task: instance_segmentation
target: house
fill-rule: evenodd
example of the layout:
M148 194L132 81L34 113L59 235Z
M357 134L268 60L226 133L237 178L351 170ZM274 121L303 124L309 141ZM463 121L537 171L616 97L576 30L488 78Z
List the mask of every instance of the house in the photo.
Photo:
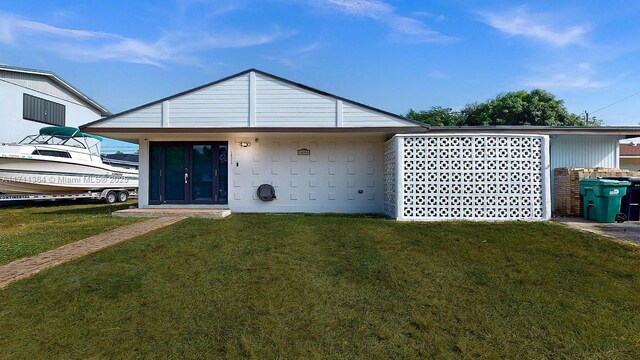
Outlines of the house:
M640 146L635 143L621 143L619 149L619 156L620 168L628 170L640 171Z
M0 143L16 142L22 140L25 136L38 133L39 128L52 125L77 127L96 118L110 115L109 111L52 72L0 65Z
M551 216L551 168L570 166L617 166L617 143L620 138L640 133L639 128L465 127L429 127L388 112L328 93L259 70L251 69L223 79L83 125L84 131L136 143L140 146L139 207L202 206L224 207L236 212L291 212L382 213L399 220L504 219L541 220ZM275 190L275 199L269 196L271 190Z

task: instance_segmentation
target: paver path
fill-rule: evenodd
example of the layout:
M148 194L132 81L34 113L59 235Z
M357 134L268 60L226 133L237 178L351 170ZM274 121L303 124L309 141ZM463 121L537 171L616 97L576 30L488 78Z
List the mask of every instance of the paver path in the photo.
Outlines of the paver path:
M184 219L184 217L171 216L173 217L165 217L155 218L119 228L81 240L29 257L17 260L0 267L0 289L14 281L31 276L43 270L57 265L106 248L113 245L142 235L154 230L168 226Z

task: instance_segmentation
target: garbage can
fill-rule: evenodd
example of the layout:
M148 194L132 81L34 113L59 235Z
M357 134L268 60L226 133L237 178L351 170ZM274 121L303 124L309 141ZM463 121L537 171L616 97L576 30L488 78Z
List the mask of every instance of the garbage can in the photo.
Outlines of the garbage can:
M621 181L627 181L631 183L627 188L626 194L622 197L621 202L621 208L620 212L625 215L622 216L622 220L629 221L640 221L640 177L607 177L606 179L616 180Z
M627 188L631 183L627 181L622 181L606 179L584 179L579 181L580 193L583 198L583 214L585 219L603 223L613 223L620 212L621 204L621 199L626 193Z

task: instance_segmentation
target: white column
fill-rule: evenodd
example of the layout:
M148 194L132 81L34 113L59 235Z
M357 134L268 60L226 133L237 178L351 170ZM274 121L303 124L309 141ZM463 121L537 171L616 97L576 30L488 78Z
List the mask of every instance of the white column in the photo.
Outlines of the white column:
M404 216L404 151L404 138L400 136L395 136L395 140L396 164L395 163L396 171L396 220L403 220Z
M336 101L336 127L343 127L343 104L342 100L338 99Z
M541 140L542 140L541 158L542 180L542 217L546 220L550 219L552 211L551 196L551 172L552 170L550 164L550 140L548 135L543 135Z
M140 138L139 141L139 179L138 200L138 205L140 209L149 205L149 186L148 188L149 180L149 143L148 139Z

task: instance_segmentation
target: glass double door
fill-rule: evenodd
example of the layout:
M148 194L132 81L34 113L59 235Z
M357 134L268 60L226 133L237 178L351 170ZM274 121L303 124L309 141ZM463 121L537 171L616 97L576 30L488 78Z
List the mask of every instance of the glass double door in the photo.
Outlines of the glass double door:
M216 142L151 142L150 146L149 199L150 204L228 204L228 143Z

